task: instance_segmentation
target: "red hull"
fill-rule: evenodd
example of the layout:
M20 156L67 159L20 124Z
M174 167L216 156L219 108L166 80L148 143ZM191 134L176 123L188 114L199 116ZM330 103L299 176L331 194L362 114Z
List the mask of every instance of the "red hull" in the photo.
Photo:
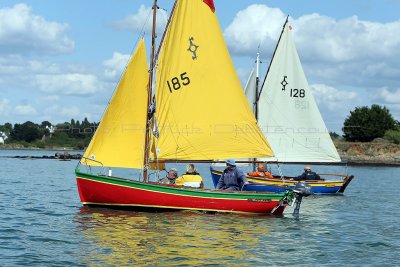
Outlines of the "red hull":
M253 194L246 198L236 199L222 196L227 194L223 194L215 192L203 190L194 190L186 189L184 193L179 193L179 190L173 189L172 192L165 192L149 189L127 186L84 178L77 176L77 183L81 201L84 205L93 205L135 207L164 208L171 209L183 209L227 212L244 213L270 214L275 207L279 204L279 199L269 199L255 199ZM281 215L286 207L282 206L274 211L273 215ZM211 196L214 194L219 194L217 198ZM168 188L170 186L162 186Z

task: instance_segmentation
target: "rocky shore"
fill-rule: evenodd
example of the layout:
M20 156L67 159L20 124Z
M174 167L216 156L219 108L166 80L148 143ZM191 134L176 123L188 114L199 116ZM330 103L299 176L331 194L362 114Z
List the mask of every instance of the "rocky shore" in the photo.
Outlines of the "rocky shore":
M343 161L347 162L348 165L354 165L377 166L400 166L400 145L390 143L380 142L371 142L367 143L353 142L335 141L335 145Z
M53 156L44 155L42 156L23 156L25 155L19 156L0 156L0 158L8 158L27 159L55 159L62 160L81 159L82 157L82 155L78 153L79 154L71 154L67 152L61 153L63 152L58 152Z

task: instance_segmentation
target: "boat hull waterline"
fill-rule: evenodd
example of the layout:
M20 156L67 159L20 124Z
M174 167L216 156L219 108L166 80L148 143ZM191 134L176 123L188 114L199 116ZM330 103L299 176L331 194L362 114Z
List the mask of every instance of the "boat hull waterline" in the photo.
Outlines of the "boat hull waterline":
M271 192L282 193L289 189L293 189L298 181L285 179L283 182L281 178L271 179L273 178L251 177L247 176L247 178L251 183L243 188L243 190L248 191ZM341 181L327 181L323 180L319 181L304 181L307 185L311 187L313 194L338 194L343 193L353 178L353 176L347 176ZM215 187L222 173L223 172L216 170L211 170L212 179Z
M85 205L103 206L116 208L120 207L165 209L210 211L236 213L265 214L282 215L286 206L278 206L283 199L286 204L292 200L293 196L290 192L286 193L246 192L219 191L204 189L195 189L170 185L162 185L155 183L146 183L114 177L103 176L84 173L76 171L77 184L81 202Z

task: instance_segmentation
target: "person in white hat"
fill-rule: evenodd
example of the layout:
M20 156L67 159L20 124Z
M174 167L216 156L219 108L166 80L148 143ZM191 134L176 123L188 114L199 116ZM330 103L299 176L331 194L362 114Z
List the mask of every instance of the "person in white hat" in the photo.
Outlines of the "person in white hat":
M248 184L248 182L245 175L242 170L239 169L236 165L235 160L229 158L226 162L226 166L227 166L220 178L216 187L216 189L229 190L234 190L238 191L242 189L244 185Z

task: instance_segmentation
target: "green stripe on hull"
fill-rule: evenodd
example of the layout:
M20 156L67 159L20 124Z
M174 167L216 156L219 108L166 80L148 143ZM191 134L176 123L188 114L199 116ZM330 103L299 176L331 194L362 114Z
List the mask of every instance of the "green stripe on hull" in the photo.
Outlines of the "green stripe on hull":
M138 188L138 189L169 194L197 197L208 198L227 199L246 200L246 201L250 198L276 200L280 200L284 197L286 193L269 193L261 192L239 191L238 192L232 191L227 192L225 191L218 191L205 189L183 188L171 186L161 185L154 183L145 183L121 178L104 176L95 175L83 173L77 169L75 172L78 178L80 178L109 184L131 188Z

